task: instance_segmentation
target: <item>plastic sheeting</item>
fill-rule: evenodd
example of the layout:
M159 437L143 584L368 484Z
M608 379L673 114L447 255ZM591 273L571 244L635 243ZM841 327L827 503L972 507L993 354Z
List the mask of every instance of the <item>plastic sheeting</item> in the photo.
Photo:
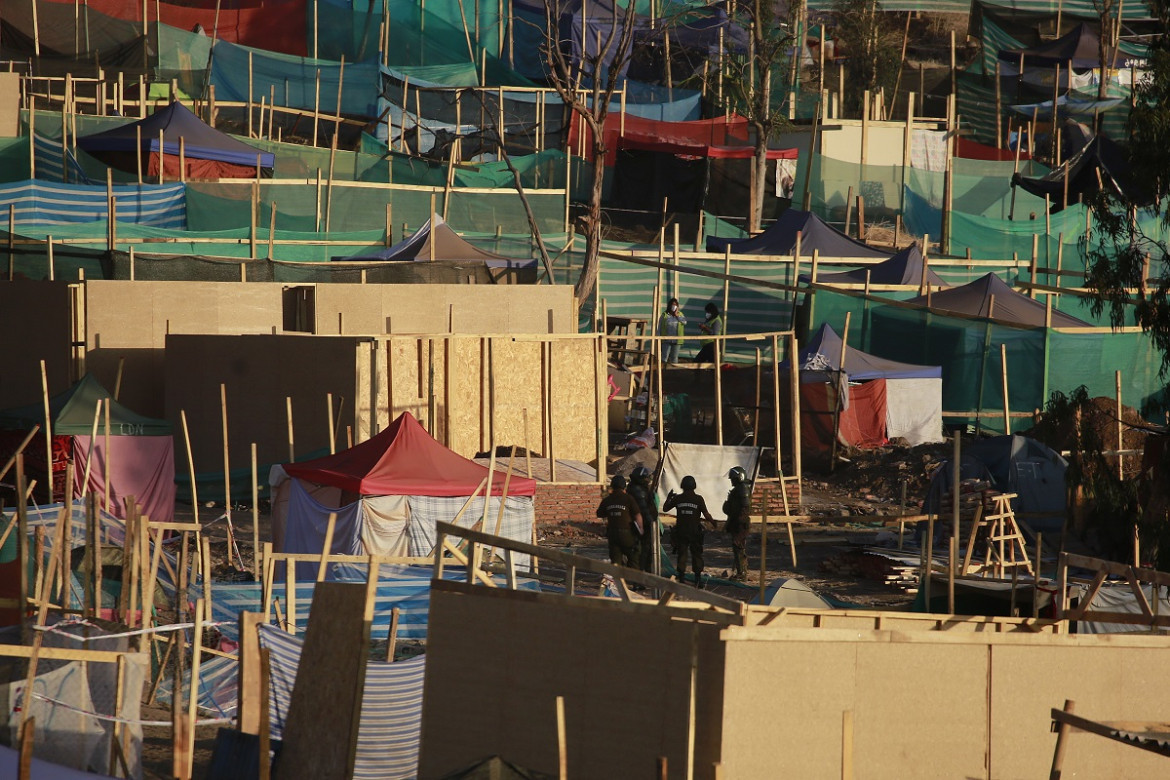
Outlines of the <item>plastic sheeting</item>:
M881 446L888 441L886 430L887 387L885 379L876 379L865 383L849 385L848 398L837 412L837 433L841 444L861 448ZM833 389L835 383L803 383L800 388L801 438L802 447L823 452L831 450L834 430L834 412L837 396Z
M725 517L721 507L732 486L728 478L729 471L736 466L743 467L750 479L756 472L760 450L753 447L708 445L667 442L661 474L657 484L657 495L660 507L669 491L681 492L681 481L684 476L693 476L697 484L696 492L705 499L708 510L717 521L722 521Z
M412 659L396 662L369 661L366 668L353 774L354 779L387 780L415 777L420 746L421 719L425 656ZM272 626L260 625L259 643L270 651L270 731L274 739L281 739L298 673L303 640ZM317 670L326 675L328 670Z
M1104 612L1132 614L1139 616L1143 614L1143 610L1129 583L1107 583L1098 590L1089 606L1090 610ZM1077 624L1077 633L1085 634L1150 633L1150 626L1137 623L1115 623L1080 620ZM1155 615L1170 615L1170 593L1160 588L1154 593L1154 587L1147 583L1139 583L1147 603ZM1155 597L1159 603L1154 604Z
M110 436L108 451L105 437L101 434L93 439L92 462L90 461L91 437L87 435L73 436L74 474L74 488L79 496L84 489L97 496L104 496L106 491L105 475L108 466L110 479L109 488L111 512L117 517L124 518L124 499L132 495L141 508L142 513L159 522L171 522L174 516L175 490L174 443L172 436Z
M54 184L36 179L0 185L0 211L7 214L9 205L15 206L16 225L28 224L51 225L82 223L104 220L108 215L107 190L105 186L90 186L78 184ZM177 183L161 185L114 185L118 221L168 228L182 229L186 227L185 185Z
M911 446L944 441L942 417L942 378L914 378L886 379L886 434L889 439L902 438Z

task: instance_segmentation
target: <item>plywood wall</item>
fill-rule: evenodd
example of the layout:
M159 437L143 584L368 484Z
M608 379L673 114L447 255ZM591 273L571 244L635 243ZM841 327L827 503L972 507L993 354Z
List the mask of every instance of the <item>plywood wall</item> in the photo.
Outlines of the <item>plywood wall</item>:
M423 338L403 336L378 340L386 369L379 373L379 388L386 388L376 411L379 430L404 411L410 411L440 441L467 458L495 447L527 447L540 456L595 462L598 451L596 346L594 340L577 338L545 338L475 337Z
M726 649L722 759L727 780L764 777L841 778L843 712L851 711L854 778L1030 778L1046 776L1055 743L1048 712L1070 698L1077 701L1077 714L1104 720L1165 720L1170 682L1152 671L1170 648L1167 637L1109 637L931 632L900 632L817 629L730 628L724 635ZM1074 735L1064 761L1067 776L1103 778L1164 777L1167 759L1088 735Z
M86 330L87 368L106 386L113 390L120 362L123 366L120 401L139 413L161 417L165 410L165 392L163 382L165 358L163 352L168 334L214 334L235 335L279 332L283 327L282 284L126 281L86 281Z
M186 410L196 472L223 472L220 384L227 384L231 468L250 466L250 444L257 442L259 463L279 463L288 461L287 396L292 398L295 450L298 459L329 446L328 393L333 393L335 415L340 417L338 450L345 447L345 426L353 423L358 384L358 356L369 348L353 337L322 337L285 335L217 336L175 335L167 336L165 369L166 417L176 426L176 467L181 475L187 469L181 441L180 410Z
M66 391L76 378L71 367L72 313L70 284L62 282L18 280L0 283L0 343L0 362L3 372L0 384L0 409L37 403L43 396L40 361L45 360L50 396Z
M576 303L571 285L386 285L331 284L315 286L316 332L320 334L443 334L447 333L478 334L511 333L524 334L572 333L577 331Z
M718 724L720 665L707 663L719 655L717 626L673 618L666 609L657 614L632 614L614 602L581 604L581 600L540 600L515 593L467 594L436 590L431 595L419 777L439 777L490 755L500 755L521 766L557 776L558 763L555 697L564 696L569 777L587 778L655 777L657 757L667 757L670 778L687 778L691 698L692 647L696 649L694 778L713 778L714 750L720 737Z

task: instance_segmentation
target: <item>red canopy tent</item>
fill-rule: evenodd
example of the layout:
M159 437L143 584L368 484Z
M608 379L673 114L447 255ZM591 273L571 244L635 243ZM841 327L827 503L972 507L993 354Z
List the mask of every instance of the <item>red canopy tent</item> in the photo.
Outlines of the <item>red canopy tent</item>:
M309 461L285 464L284 469L289 476L360 495L468 496L474 493L489 473L488 469L457 454L434 439L409 412L404 412L386 429L370 439L342 452ZM513 476L507 487L511 496L532 496L535 492L535 480ZM490 492L498 496L503 489L506 474L495 472Z

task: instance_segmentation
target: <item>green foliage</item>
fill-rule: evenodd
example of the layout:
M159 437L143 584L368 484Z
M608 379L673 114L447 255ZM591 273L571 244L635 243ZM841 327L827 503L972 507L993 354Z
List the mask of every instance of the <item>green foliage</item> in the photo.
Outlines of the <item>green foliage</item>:
M848 110L859 111L863 102L863 93L868 89L873 95L879 88L893 89L900 63L901 33L895 28L877 0L836 0L832 6L836 36L843 45L848 58L848 74L844 99Z

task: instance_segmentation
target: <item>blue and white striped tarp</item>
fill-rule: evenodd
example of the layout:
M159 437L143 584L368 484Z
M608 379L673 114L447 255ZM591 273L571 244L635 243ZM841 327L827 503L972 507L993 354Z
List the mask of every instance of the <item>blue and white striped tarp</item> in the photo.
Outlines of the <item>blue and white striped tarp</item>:
M37 180L0 184L0 213L6 214L9 204L15 205L15 221L17 225L58 225L95 222L108 218L107 190L105 186L54 183ZM186 229L186 204L185 185L181 183L158 185L115 185L112 190L116 200L116 215L119 222L145 225L162 228Z
M430 584L433 577L433 568L429 566L384 566L379 566L379 583L377 589L371 638L384 640L388 637L392 608L399 607L398 637L402 639L426 639L429 607ZM217 583L212 588L212 608L213 620L226 623L219 630L231 639L238 639L237 623L240 611L260 612L263 607L260 583L251 582ZM307 617L312 601L315 582L297 581L296 586L298 625L302 631L307 624ZM366 565L332 564L331 581L366 582ZM273 586L273 596L281 600L281 610L287 620L286 586L282 574L278 573ZM443 580L466 581L466 570L462 567L446 566ZM521 582L520 587L537 587L538 583L532 581L528 583ZM503 578L496 578L501 585Z
M40 180L56 182L66 182L65 170L68 170L68 182L92 184L70 148L62 146L61 140L47 137L37 133L33 133L34 145L35 177Z
M371 661L367 662L353 777L374 780L414 777L417 771L425 664L425 655L413 659L394 663ZM281 739L301 654L303 640L271 626L261 625L259 629L260 644L270 650L270 732L273 738Z
M238 663L236 659L219 656L209 657L205 655L200 665L198 707L204 713L213 718L221 718L234 717L238 708ZM173 677L169 674L164 674L159 684L156 699L159 704L165 706L170 705ZM190 664L185 662L182 686L184 701L190 690ZM191 642L192 634L187 629L187 642Z

